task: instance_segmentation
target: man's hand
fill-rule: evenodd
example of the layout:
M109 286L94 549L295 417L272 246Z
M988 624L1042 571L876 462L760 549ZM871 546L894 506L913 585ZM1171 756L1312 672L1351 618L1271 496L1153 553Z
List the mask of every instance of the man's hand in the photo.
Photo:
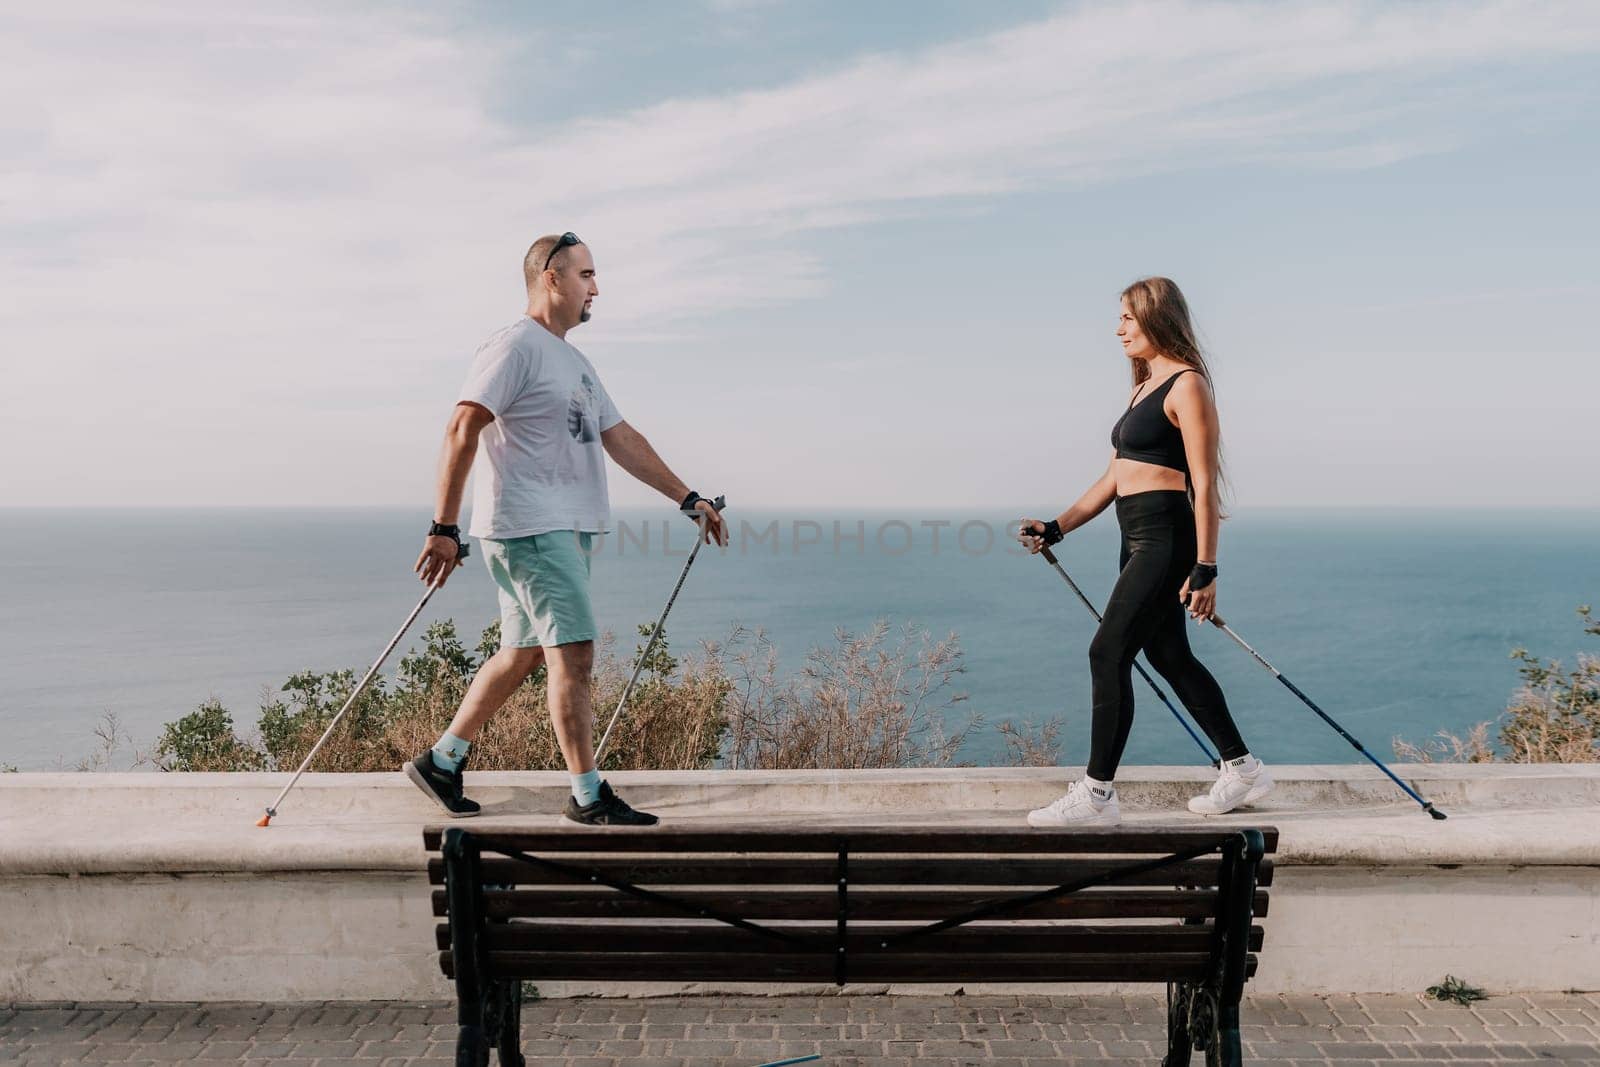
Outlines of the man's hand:
M716 509L713 502L702 498L696 502L694 519L701 528L701 536L705 543L712 543L713 538L720 547L726 547L729 543L729 536L726 523L722 515Z
M419 574L424 583L442 588L451 573L464 563L459 559L457 542L451 537L436 535L426 537L423 550L414 567L414 572Z

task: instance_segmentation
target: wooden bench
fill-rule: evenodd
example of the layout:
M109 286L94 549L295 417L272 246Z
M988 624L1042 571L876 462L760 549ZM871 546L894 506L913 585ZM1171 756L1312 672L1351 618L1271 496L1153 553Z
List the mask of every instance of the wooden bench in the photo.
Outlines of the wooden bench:
M821 828L770 823L705 828L483 830L431 827L425 831L433 893L441 968L456 983L459 1006L458 1066L487 1064L490 1048L499 1048L500 1064L520 1066L521 983L531 981L808 983L1165 982L1168 990L1169 1064L1189 1064L1192 1047L1206 1050L1208 1063L1239 1064L1238 1014L1244 982L1255 970L1266 910L1276 829L1131 827L1061 831L987 826Z

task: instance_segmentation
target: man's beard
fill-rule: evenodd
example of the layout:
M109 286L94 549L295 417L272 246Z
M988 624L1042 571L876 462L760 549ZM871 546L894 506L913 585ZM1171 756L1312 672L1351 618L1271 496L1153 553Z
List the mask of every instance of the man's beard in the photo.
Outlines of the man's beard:
M585 323L589 321L591 317L591 313L589 309L584 309L580 314L579 323Z

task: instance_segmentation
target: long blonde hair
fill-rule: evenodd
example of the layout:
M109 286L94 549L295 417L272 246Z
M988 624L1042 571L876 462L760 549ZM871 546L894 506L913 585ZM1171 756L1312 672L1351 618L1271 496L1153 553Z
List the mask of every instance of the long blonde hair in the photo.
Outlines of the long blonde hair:
M1206 381L1215 396L1214 382L1195 332L1187 302L1177 284L1168 278L1156 276L1139 279L1123 290L1121 294L1142 331L1159 353L1195 369ZM1220 428L1218 433L1217 482L1219 501L1229 487L1223 461ZM1132 361L1132 381L1136 388L1151 377L1149 362L1135 357Z
M1211 384L1211 376L1193 327L1188 305L1176 283L1166 277L1146 277L1131 283L1122 293L1142 331L1159 353L1196 369ZM1148 360L1134 358L1132 362L1133 384L1137 387L1151 376Z

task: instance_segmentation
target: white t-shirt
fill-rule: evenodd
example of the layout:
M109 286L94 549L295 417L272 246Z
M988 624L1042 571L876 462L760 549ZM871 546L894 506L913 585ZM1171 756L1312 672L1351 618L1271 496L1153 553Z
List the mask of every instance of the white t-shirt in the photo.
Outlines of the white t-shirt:
M470 532L475 537L506 539L559 530L606 532L610 520L605 465L600 433L623 421L591 363L580 351L526 316L497 332L479 347L458 400L482 405L496 417L481 433Z

